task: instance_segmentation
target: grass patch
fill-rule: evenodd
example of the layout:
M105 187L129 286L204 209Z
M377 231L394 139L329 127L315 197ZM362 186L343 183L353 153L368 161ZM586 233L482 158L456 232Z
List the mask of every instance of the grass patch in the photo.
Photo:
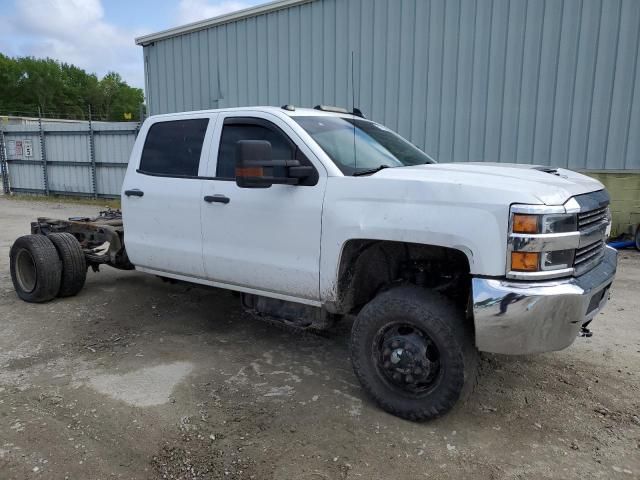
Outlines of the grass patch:
M0 198L11 200L22 201L45 202L54 202L66 204L72 204L89 205L103 207L109 207L115 209L121 209L121 202L119 198L113 199L100 198L96 199L84 197L78 197L62 195L51 195L47 196L41 195L19 194L12 194L10 195L4 195Z

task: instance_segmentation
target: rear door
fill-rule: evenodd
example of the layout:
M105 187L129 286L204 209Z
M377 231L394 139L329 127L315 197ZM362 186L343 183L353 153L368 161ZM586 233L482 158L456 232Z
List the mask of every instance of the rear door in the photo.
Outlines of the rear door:
M139 165L130 165L123 185L122 199L126 249L133 264L139 267L171 273L202 278L204 274L202 255L202 236L200 212L203 205L202 194L204 179L200 176L204 170L216 114L199 115L160 117L147 125L146 137L139 153L131 158L140 158ZM141 135L145 134L144 127Z
M308 300L312 303L319 301L319 271L322 203L326 184L326 172L323 166L285 121L271 114L252 112L251 116L235 113L220 113L212 143L209 174L215 177L204 185L204 195L216 201L203 202L202 214L205 273L210 280L245 289L259 290L280 298L291 297ZM273 159L296 159L296 148L300 149L305 162L313 166L320 176L314 185L273 185L267 188L239 188L235 181L236 144L240 140L267 140L272 144Z

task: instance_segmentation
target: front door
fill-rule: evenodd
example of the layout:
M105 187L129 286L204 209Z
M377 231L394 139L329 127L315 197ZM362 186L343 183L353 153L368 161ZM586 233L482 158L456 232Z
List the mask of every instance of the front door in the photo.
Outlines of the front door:
M214 134L209 162L213 179L204 184L204 195L210 200L204 203L202 210L204 272L210 280L246 289L251 289L286 297L290 296L315 302L319 300L319 272L322 205L327 173L311 152L284 121L274 115L254 113L252 117L229 114L221 115ZM239 188L235 181L236 144L240 140L266 140L271 142L274 160L296 159L296 147L319 173L318 183L306 186L276 185L266 188Z

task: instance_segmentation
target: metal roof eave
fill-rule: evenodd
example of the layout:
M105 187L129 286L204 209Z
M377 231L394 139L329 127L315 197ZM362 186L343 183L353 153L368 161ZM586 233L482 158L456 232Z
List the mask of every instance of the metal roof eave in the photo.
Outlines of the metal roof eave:
M153 42L166 39L173 37L190 33L223 24L272 12L294 6L315 1L313 0L277 0L268 3L244 9L217 17L191 23L181 26L142 36L135 39L135 44L145 46Z

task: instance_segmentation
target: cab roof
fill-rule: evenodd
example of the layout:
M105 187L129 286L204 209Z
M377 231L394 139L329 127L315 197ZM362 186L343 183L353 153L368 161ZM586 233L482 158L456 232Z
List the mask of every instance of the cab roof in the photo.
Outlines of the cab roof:
M168 113L164 114L152 115L153 118L164 117L179 115L194 115L210 113L239 112L257 112L279 114L284 114L290 117L304 116L335 117L364 118L359 115L346 111L320 110L316 108L303 108L286 105L282 107L266 106L258 106L240 107L213 109Z

